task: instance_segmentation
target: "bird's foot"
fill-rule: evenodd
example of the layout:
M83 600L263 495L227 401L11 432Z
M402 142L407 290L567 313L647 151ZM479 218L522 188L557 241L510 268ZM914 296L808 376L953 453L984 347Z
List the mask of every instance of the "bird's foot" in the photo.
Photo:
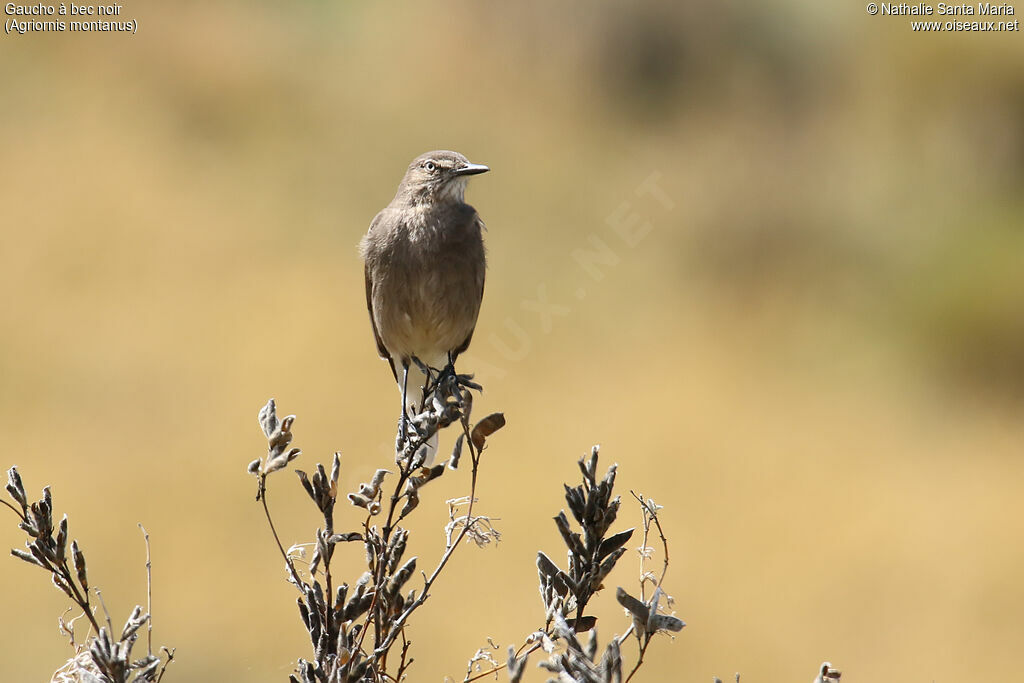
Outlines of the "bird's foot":
M396 440L396 451L400 452L404 449L408 439L408 433L409 421L405 407L403 406L399 422Z
M456 382L459 386L470 389L480 392L484 391L481 385L473 381L474 375L472 374L456 374L455 377Z
M440 385L449 380L449 378L458 377L456 373L453 360L449 357L449 361L443 369L438 373L437 384Z

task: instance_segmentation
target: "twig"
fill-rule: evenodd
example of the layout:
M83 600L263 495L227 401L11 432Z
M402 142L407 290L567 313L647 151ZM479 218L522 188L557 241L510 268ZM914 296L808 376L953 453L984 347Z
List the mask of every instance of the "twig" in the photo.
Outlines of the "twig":
M167 654L167 659L164 663L158 676L155 683L160 683L167 668L174 658L175 652L175 648L169 649L165 647L160 648Z
M419 596L395 619L386 637L374 651L372 657L374 661L378 661L388 650L409 617L416 609L424 603L429 596L429 590L469 530L468 524L462 528L453 541L446 549L433 573L427 578ZM467 520L472 519L472 510L475 499L475 493L479 463L479 455L472 441L467 422L464 418L462 423L470 450L473 465L471 473L470 499L467 509Z
M409 649L411 645L411 641L409 641L403 630L402 637L402 648L400 656L400 661L395 681L401 681L403 677L404 673L414 660L414 659L407 659Z
M148 533L140 522L138 525L144 535L146 550L147 591L147 612L149 616L148 623L148 655L152 656L152 641L153 623L152 600L152 567L151 558L150 539Z
M625 683L629 683L629 682L640 668L644 661L644 657L648 644L649 646L650 639L646 639L639 651L638 658L636 663L625 680Z
M669 557L668 543L667 538L664 533L657 514L656 511L652 513L652 517L659 534L661 542L662 540L664 557L662 572L658 582L659 586L663 585L665 577L668 571L670 558Z
M109 631L109 632L113 639L114 631L109 612L106 606L100 589L95 587L93 589L97 596L102 606ZM97 629L98 634L99 629Z
M470 683L492 675L508 667L507 661L487 671L481 672L471 677L468 674L462 683ZM515 654L516 659L524 655L524 651L528 655L541 648L542 642L535 642L533 643L525 643L518 648Z
M266 517L276 543L283 558L290 572L292 579L296 586L300 588L303 584L295 568L293 563L285 551L277 533L270 514L267 501L266 474L262 474L260 480L260 497Z
M389 539L391 533L396 525L401 521L401 517L393 523L394 513L397 507L397 503L404 497L402 490L408 478L409 474L400 462L399 465L399 477L394 492L390 498L388 515L386 523L382 530L382 537L386 543Z
M642 545L646 549L649 532L650 524L653 521L657 529L663 548L663 554L664 558L662 572L657 582L657 586L663 585L664 579L667 573L669 565L669 555L668 542L658 519L657 510L651 508L643 498L632 490L630 490L630 494L639 502L644 512L644 532ZM644 564L645 558L642 553L640 558L641 572L642 577L644 573ZM641 596L644 597L644 582L641 580Z
M663 584L669 565L669 553L667 539L660 524L656 509L635 492L631 490L631 494L640 504L643 511L643 537L642 546L645 550L640 554L641 584L641 600L646 601L645 589L646 583L643 578L649 529L652 521L655 525L662 543L664 559L661 575L657 581L656 588ZM638 634L639 649L637 661L629 674L625 679L625 683L629 682L643 664L646 652L652 639L651 634L646 633ZM621 644L635 628L635 624L631 624L629 628L618 640Z
M26 517L16 508L5 500L0 499L0 503L1 503L16 513L22 521L26 521Z
M397 504L405 494L401 493L410 473L399 463L399 477L394 492L390 498L388 516L385 525L382 530L382 537L385 547L395 526L401 519L392 523ZM381 627L379 612L376 608L380 592L376 591L368 608L366 620L360 632L356 646L356 650L360 652L372 618L374 623L375 643L375 648L379 646L379 642ZM375 585L379 586L383 581L386 563L381 562L376 569L374 580ZM369 524L369 516L363 526L369 539Z
M92 611L88 596L88 591L83 595L79 590L73 579L66 560L57 569L66 583L74 593L74 599L90 623L95 633L99 633L100 627ZM97 590L97 594L99 597L99 591Z

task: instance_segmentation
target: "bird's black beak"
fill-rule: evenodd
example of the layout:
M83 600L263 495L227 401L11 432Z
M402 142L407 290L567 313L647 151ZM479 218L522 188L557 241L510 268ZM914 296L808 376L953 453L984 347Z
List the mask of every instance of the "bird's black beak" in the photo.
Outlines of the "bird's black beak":
M484 173L490 170L488 166L479 164L466 163L468 164L453 170L453 175L458 176L463 176L474 175Z

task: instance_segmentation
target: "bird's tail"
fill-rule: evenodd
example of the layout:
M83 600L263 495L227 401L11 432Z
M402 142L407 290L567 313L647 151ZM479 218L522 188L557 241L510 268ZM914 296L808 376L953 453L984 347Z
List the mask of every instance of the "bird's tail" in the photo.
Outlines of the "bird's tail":
M424 454L423 467L432 467L435 458L438 451L439 443L439 435L436 431L428 440L424 446L425 453Z

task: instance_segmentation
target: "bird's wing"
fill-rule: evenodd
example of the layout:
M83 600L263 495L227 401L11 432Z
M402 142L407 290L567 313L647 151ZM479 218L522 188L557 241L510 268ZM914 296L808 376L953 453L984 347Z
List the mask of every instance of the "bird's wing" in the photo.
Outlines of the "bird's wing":
M390 366L396 381L398 380L397 373L394 362L381 337L377 327L374 312L373 297L373 281L368 258L364 267L365 285L367 308L376 345L380 357L388 360ZM374 225L380 218L379 214L374 220L370 229L372 231Z
M480 269L477 275L479 295L478 296L478 312L480 302L482 302L485 284L486 266L482 262ZM475 328L475 322L473 327L470 331L466 338L452 353L453 358L466 351L471 342ZM479 215L475 213L474 220L478 229L482 232L486 227Z

